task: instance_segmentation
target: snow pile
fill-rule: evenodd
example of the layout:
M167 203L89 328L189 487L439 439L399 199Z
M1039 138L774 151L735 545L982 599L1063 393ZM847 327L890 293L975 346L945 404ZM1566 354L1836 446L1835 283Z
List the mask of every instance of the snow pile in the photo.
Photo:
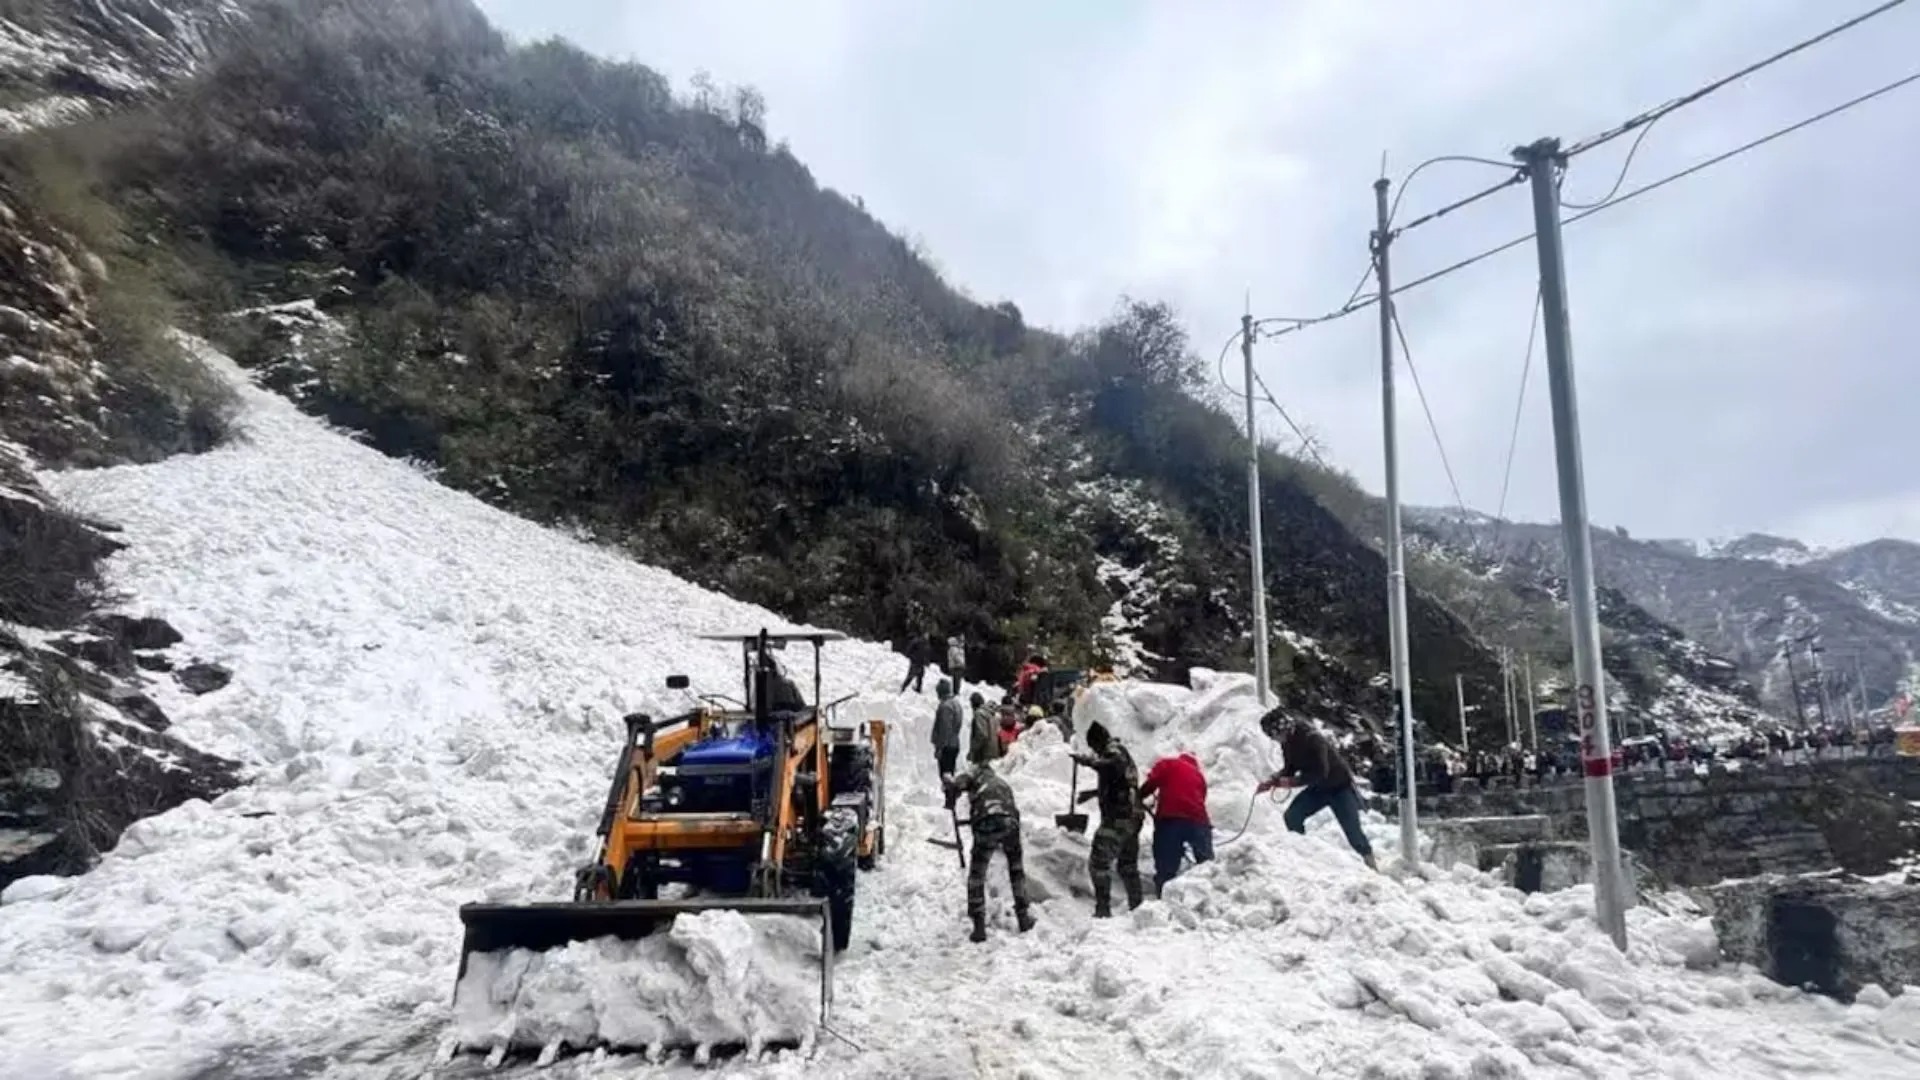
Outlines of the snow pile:
M0 906L0 1037L7 1075L46 1077L420 1076L450 1032L542 1042L592 1033L745 1041L813 1023L815 931L735 918L684 919L656 939L478 961L469 1013L451 1009L461 902L564 898L590 846L623 711L678 709L680 698L655 689L671 671L718 690L737 679L736 657L692 635L774 623L772 616L453 494L258 391L246 392L248 440L199 457L46 479L55 493L125 527L113 583L159 608L235 673L229 690L203 698L159 688L182 736L253 763L249 787L143 821L86 877L19 882ZM1469 869L1367 872L1325 814L1295 837L1251 786L1277 763L1247 677L1196 671L1192 688L1123 684L1095 687L1078 707L1080 730L1097 718L1130 745L1143 770L1160 754L1191 749L1208 769L1220 854L1126 917L1090 919L1084 837L1054 828L1050 815L1069 808L1074 769L1058 731L1036 726L999 765L1019 797L1038 928L1014 932L1001 860L989 872L989 942L967 943L963 876L953 852L923 841L952 834L928 743L932 700L893 694L905 662L881 647L852 642L826 652L828 698L861 691L839 720L889 719L888 854L859 881L851 948L837 961L832 1039L714 1070L738 1077L1456 1077L1920 1075L1920 988L1839 1006L1719 964L1707 922L1676 901L1631 912L1632 949L1622 956L1594 928L1588 891L1527 897ZM561 1063L559 1076L658 1075L638 1056ZM1368 821L1384 866L1396 862L1389 826Z
M667 674L687 673L698 688L738 694L738 656L698 634L782 627L773 615L524 522L435 484L259 391L245 390L244 438L223 449L148 466L41 475L52 494L123 528L129 546L107 564L113 585L158 611L234 675L223 692L199 698L165 681L151 688L184 740L248 764L252 783L210 803L197 801L134 825L95 870L50 898L38 882L16 883L0 910L0 1035L10 1076L193 1076L238 1049L271 1057L351 1044L373 1058L416 1043L431 1047L447 1028L461 936L460 903L566 899L590 848L626 712L682 712L690 699L663 689ZM827 697L897 684L906 662L883 647L851 642L824 651ZM842 705L838 725L893 715L891 694Z
M635 941L601 938L539 953L522 950L473 954L456 992L455 1029L462 1045L481 1047L609 1044L624 1047L744 1046L757 1053L765 1043L802 1043L812 1038L819 1018L820 925L792 916L746 916L736 912L718 911L679 917L666 930Z

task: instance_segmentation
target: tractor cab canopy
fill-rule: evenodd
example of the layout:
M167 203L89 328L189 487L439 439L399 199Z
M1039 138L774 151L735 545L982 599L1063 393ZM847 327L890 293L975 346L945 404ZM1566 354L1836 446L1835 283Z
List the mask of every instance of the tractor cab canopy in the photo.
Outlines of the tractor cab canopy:
M701 635L702 640L738 643L741 650L743 703L757 725L778 714L800 714L819 707L821 692L821 649L826 643L847 640L843 633L820 630L784 630L778 632L763 629L746 633ZM775 654L785 651L792 643L809 643L813 646L811 695L805 695Z

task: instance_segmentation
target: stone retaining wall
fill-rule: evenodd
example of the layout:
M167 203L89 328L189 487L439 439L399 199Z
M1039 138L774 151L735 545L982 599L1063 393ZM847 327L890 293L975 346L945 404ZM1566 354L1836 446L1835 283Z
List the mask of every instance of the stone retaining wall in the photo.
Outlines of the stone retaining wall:
M1840 869L1862 874L1885 873L1899 857L1920 847L1920 759L1886 757L1714 770L1704 775L1622 774L1615 785L1622 845L1637 856L1660 882L1678 885L1704 885L1767 873L1794 874ZM1421 800L1423 819L1545 818L1543 836L1574 841L1587 837L1583 783L1467 790ZM1375 797L1375 808L1394 815L1397 800Z

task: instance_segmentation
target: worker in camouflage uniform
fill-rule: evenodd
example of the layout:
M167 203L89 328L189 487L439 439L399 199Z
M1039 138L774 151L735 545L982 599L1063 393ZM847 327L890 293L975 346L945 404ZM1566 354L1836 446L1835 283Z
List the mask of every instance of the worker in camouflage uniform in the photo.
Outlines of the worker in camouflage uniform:
M1018 810L1010 786L982 761L965 773L943 778L947 807L951 811L962 793L969 797L969 821L972 833L971 860L967 882L967 913L972 923L971 942L985 942L985 893L987 868L996 851L1005 855L1019 930L1024 933L1036 923L1029 911Z
M1139 794L1140 780L1137 767L1126 748L1096 721L1087 730L1087 744L1093 753L1073 755L1075 761L1094 770L1098 778L1096 790L1081 795L1081 801L1097 797L1102 820L1092 840L1089 867L1095 900L1094 918L1109 918L1112 875L1116 860L1130 910L1142 902L1143 888L1138 866L1140 837L1144 816Z

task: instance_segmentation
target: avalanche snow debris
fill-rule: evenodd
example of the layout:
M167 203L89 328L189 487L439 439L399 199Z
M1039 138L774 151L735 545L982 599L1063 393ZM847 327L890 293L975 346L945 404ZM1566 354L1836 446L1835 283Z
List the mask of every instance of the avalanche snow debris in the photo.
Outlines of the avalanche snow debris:
M463 1045L489 1047L501 1044L539 1048L557 1040L574 1048L602 1043L623 1047L799 1044L813 1037L818 1022L819 936L817 925L802 919L774 916L750 917L734 912L712 912L676 919L668 930L633 942L609 938L576 943L546 952L475 953L459 986L455 1026Z
M781 620L452 493L257 390L244 390L248 439L204 455L44 479L50 490L123 527L129 546L108 564L112 583L169 615L190 640L219 641L235 675L227 690L200 698L164 684L154 689L185 738L256 763L252 785L148 819L91 873L55 886L21 882L0 898L0 967L23 992L0 996L0 1042L20 1076L220 1075L235 1060L326 1062L330 1075L381 1077L424 1073L444 1037L463 1028L542 1046L612 1029L625 1042L685 1032L716 1041L812 1024L811 932L768 946L728 918L683 919L664 937L481 962L479 1016L450 1008L462 902L563 896L592 829L623 712L671 708L651 690L671 671L719 689L735 675L731 658L691 637ZM860 693L849 709L892 722L897 741L886 787L892 844L879 872L861 878L853 946L837 965L834 1040L723 1066L740 1077L1363 1077L1661 1075L1911 1077L1920 1066L1920 988L1872 1005L1833 1009L1745 970L1705 962L1697 912L1634 909L1630 953L1616 955L1592 921L1590 887L1524 898L1473 869L1380 875L1363 868L1325 813L1295 836L1251 786L1277 763L1247 676L1195 670L1191 687L1098 686L1081 702L1150 765L1157 756L1190 749L1207 768L1220 852L1126 919L1090 920L1084 838L1048 826L1047 814L1068 805L1069 748L1051 725L1026 733L1000 763L1021 804L1039 927L1015 933L1001 863L989 872L987 945L965 941L962 877L949 852L914 840L949 831L928 741L932 702L892 691L900 660L881 647L854 642L826 653L829 694ZM592 1075L656 1075L649 1057L589 1057ZM1398 862L1396 829L1371 814L1365 821L1384 866ZM774 986L805 970L805 993Z

